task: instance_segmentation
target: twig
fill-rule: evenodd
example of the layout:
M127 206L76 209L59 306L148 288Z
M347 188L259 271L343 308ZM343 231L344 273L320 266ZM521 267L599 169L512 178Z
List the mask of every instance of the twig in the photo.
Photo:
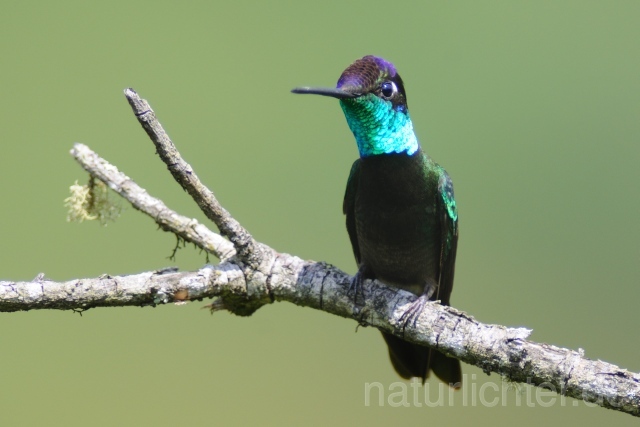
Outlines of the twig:
M147 191L141 187L114 166L99 156L84 144L76 143L70 153L90 175L99 179L128 201L137 209L153 218L163 230L172 232L184 240L195 244L204 250L225 261L235 255L233 244L194 219L183 216L170 209L160 200L149 195Z
M234 245L240 258L246 262L253 268L258 268L265 260L260 248L248 231L243 228L220 204L214 195L199 179L189 164L183 160L180 154L164 129L157 119L155 113L146 100L140 98L133 89L129 88L123 91L136 117L156 147L157 152L175 179L191 196L206 216L216 224L222 235L226 236Z

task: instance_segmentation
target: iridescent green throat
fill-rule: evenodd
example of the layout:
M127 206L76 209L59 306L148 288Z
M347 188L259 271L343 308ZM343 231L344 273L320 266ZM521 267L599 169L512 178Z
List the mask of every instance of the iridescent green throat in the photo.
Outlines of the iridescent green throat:
M391 102L384 100L370 93L366 95L350 99L341 99L340 103L349 126L355 137L360 155L363 158L375 155L395 153L405 153L412 155L418 150L419 146L408 111L394 108Z

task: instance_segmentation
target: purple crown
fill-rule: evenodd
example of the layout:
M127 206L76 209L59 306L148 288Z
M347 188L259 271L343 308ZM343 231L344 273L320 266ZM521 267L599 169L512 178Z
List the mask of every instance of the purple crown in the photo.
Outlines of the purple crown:
M369 55L357 60L346 69L340 77L337 84L337 88L347 90L350 88L356 88L364 92L378 85L381 80L396 77L396 70L393 64L379 57Z

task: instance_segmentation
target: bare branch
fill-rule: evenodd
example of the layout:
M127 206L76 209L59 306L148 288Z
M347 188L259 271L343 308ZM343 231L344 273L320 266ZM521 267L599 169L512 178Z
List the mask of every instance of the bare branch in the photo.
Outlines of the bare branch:
M364 283L365 303L355 307L348 289L351 277L330 265L306 261L287 254L278 254L267 276L270 291L265 294L248 294L247 289L268 289L262 284L249 285L249 272L246 266L232 262L206 267L196 272L153 272L136 275L75 280L62 283L47 281L23 282L0 282L0 311L11 311L48 308L81 310L96 307L135 305L144 306L200 299L215 296L225 296L225 305L231 303L238 314L250 314L258 308L273 301L287 301L355 320L364 326L372 326L419 344L428 345L448 355L482 368L486 373L495 372L510 380L547 388L567 396L592 402L604 407L640 416L640 376L605 362L589 360L583 353L525 340L530 330L481 323L454 308L429 302L414 324L402 325L402 312L417 298L412 294L371 280Z
M137 209L153 218L163 230L172 232L184 240L195 244L204 250L218 257L221 261L225 261L235 255L235 250L232 244L221 236L213 232L195 219L183 216L170 209L160 200L149 195L147 191L138 185L114 166L99 156L84 144L76 143L70 153L90 175L95 177L105 183L113 190L127 200Z
M140 98L133 89L127 88L124 92L136 117L156 147L157 152L175 179L191 196L206 216L214 222L222 234L232 241L241 259L255 268L259 267L264 260L264 254L260 253L261 249L247 230L242 227L220 204L214 195L199 179L189 164L184 161L166 132L157 119L155 113L146 100Z
M136 114L174 176L235 246L238 256L229 257L233 251L222 237L204 228L186 232L191 221L171 211L86 147L77 144L71 153L91 175L103 181L141 210L151 216L165 229L176 233L203 248L209 248L226 261L216 266L207 266L196 272L159 271L129 276L108 276L57 283L38 278L32 282L0 282L0 311L14 311L46 308L80 310L96 307L177 303L217 296L223 301L212 305L214 309L222 307L240 315L249 315L262 306L277 301L287 301L358 321L361 325L374 327L412 342L432 347L443 353L482 368L486 373L495 372L509 380L548 388L564 395L594 403L640 417L640 376L608 363L587 359L583 353L526 340L530 330L480 323L470 316L451 307L429 301L414 323L404 324L400 318L417 296L368 279L363 285L364 301L356 305L348 291L351 277L333 266L300 259L294 256L277 252L265 245L257 242L219 205L212 192L202 185L188 164L182 160L147 103L128 88L126 95Z
M32 282L0 282L0 311L5 312L23 311L35 309L53 309L82 311L97 307L150 306L172 302L179 302L191 299L200 299L217 295L222 284L233 289L235 285L244 287L243 281L238 285L238 279L242 274L233 274L233 269L225 270L222 263L217 270L206 267L196 272L178 272L174 269L167 269L126 276L117 276L103 275L97 278L79 279L61 283L38 278Z

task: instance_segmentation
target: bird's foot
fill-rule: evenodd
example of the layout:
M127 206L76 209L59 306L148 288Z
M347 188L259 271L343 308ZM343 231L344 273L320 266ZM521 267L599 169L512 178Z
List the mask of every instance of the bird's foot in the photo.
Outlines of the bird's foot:
M350 284L347 292L348 296L352 297L353 302L355 311L358 305L358 296L362 304L364 304L364 292L363 285L365 278L362 272L362 266L357 273L353 277Z
M415 326L420 313L421 313L428 300L428 299L425 295L421 295L418 299L411 303L407 309L403 312L399 319L399 324L402 326L403 334L405 329L408 325Z
M425 286L423 294L416 300L410 304L408 308L402 314L399 319L399 324L402 326L403 334L405 329L408 325L415 326L418 318L427 303L431 298L435 292L437 285L428 282Z

